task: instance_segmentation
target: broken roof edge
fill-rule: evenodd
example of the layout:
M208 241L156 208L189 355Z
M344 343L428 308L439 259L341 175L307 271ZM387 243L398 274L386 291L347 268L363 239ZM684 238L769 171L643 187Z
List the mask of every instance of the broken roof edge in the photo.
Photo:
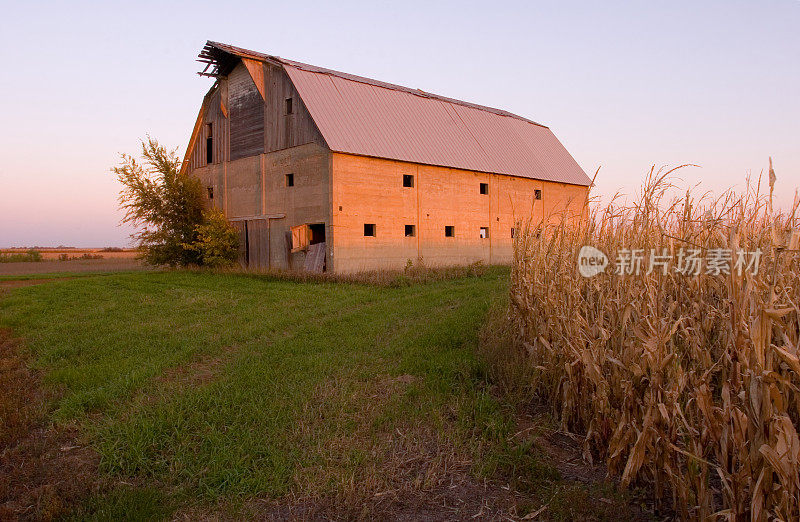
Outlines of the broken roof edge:
M291 67L309 72L334 76L347 80L406 93L425 98L433 99L476 109L498 115L512 118L545 128L550 128L545 125L507 111L477 104L395 84L338 71L291 60L214 41L208 40L204 49L199 56L204 63L209 63L204 59L209 58L205 51L210 46L220 51L243 58L247 58L279 65Z

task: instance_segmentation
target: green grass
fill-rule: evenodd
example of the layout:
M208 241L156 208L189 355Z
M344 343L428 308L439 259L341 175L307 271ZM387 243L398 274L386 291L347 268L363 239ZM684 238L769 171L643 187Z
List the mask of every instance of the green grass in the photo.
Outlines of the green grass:
M490 268L477 275L392 287L333 282L298 282L249 275L200 272L142 272L87 276L12 290L0 303L0 323L25 339L35 365L43 371L45 385L60 392L50 411L54 421L79 423L101 456L101 473L115 483L134 484L105 488L77 511L76 518L111 519L130 512L128 519L160 519L184 505L226 505L234 511L250 498L279 498L289 493L302 496L371 494L403 479L397 460L436 448L432 461L472 459L471 472L481 477L511 476L520 488L532 490L558 479L556 472L540 460L530 447L509 442L514 430L513 411L489 394L485 367L476 354L478 332L491 305L507 293L508 269Z
M85 277L18 289L0 303L1 322L26 339L37 366L46 373L46 385L63 390L51 413L57 421L78 421L86 427L102 457L102 470L112 475L157 481L181 495L214 499L265 495L273 497L288 493L299 470L330 466L331 455L325 451L326 442L356 435L371 443L382 433L424 421L443 427L451 410L459 416L453 424L463 430L509 430L482 384L482 369L474 354L475 337L491 301L506 290L504 270L492 269L482 276L398 288L332 283L306 284L233 275L201 273L139 273ZM401 391L380 404L365 427L359 412L367 400L357 393L390 377L408 374L416 378ZM220 357L209 382L183 386L159 376L204 357ZM361 469L363 448L352 447L337 456L338 475L332 474L330 487Z

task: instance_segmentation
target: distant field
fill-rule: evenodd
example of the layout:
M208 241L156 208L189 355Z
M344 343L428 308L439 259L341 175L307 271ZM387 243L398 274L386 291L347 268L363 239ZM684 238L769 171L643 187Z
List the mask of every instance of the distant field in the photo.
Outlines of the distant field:
M135 249L124 249L120 251L106 251L102 249L76 248L35 248L42 260L38 261L0 262L0 276L6 276L68 272L101 272L124 271L143 269L144 265L136 257L138 253ZM23 255L28 253L32 249L24 248L11 248L9 249L0 249L0 256ZM59 259L66 256L66 260Z

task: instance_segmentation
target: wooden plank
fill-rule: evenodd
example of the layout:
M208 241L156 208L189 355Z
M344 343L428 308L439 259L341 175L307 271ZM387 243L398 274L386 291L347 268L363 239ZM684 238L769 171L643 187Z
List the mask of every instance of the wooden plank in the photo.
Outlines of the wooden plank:
M307 248L309 244L310 230L307 224L304 224L291 227L291 252L294 253L298 252Z
M267 237L267 221L262 219L257 220L249 220L247 228L248 232L250 260L249 261L249 267L253 269L265 269L269 267Z
M226 81L221 82L220 97L220 111L226 119L228 116L228 111L227 107L228 101L228 82Z
M181 167L181 173L185 173L188 171L190 164L192 155L195 150L196 141L202 129L206 111L211 97L217 86L215 83L205 96L201 105L190 139Z
M306 255L304 266L304 270L309 272L320 273L324 271L325 262L326 244L325 242L311 244Z
M262 62L245 58L242 58L242 61L246 67L257 89L261 96L262 100L265 100L264 81L264 66Z
M257 155L264 152L264 102L245 66L239 65L230 73L228 80L228 107L230 126L230 160Z

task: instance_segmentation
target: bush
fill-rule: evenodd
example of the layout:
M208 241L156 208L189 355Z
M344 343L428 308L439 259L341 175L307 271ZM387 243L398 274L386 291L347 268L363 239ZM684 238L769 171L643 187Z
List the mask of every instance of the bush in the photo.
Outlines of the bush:
M35 249L30 249L25 253L16 253L0 254L0 262L4 263L19 262L39 262L43 260L41 253Z
M239 234L228 222L222 212L214 209L204 212L204 222L196 226L197 240L193 243L185 246L189 249L198 253L202 264L206 266L218 268L233 265L238 258Z

